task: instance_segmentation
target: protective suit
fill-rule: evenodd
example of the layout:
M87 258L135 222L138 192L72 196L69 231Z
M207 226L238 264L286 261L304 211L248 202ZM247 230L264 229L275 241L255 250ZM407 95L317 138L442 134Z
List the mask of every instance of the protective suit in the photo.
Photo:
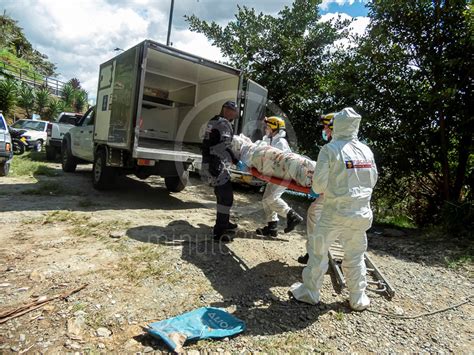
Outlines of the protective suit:
M320 291L328 265L328 251L331 244L338 238L344 249L343 271L350 294L349 302L352 309L361 311L367 308L371 302L365 294L366 285L366 272L364 256L367 247L366 230L372 225L372 211L370 207L370 201L373 189L377 180L377 171L372 151L357 138L361 117L351 108L347 108L335 114L334 123L333 140L322 148L319 154L313 179L312 189L317 193L324 194L324 203L315 234L308 233L308 249L309 257L308 264L303 271L303 283L297 283L291 286L290 291L297 300L316 305L320 300Z
M266 222L276 222L279 220L278 215L282 216L286 216L291 209L285 201L281 197L287 187L268 183L265 188L262 202L266 218ZM266 143L285 152L292 152L286 139L286 131L280 130L275 136L271 138L266 135L263 139Z

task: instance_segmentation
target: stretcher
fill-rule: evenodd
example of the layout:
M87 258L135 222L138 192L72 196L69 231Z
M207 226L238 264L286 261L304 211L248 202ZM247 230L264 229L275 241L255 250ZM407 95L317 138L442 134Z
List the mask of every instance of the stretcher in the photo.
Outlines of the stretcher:
M284 180L276 177L272 177L264 175L259 172L254 168L250 168L250 169L249 173L253 176L261 180L274 184L287 187L288 189L299 192L307 194L311 193L310 192L310 188L308 187L304 187L297 184L294 181L290 180Z

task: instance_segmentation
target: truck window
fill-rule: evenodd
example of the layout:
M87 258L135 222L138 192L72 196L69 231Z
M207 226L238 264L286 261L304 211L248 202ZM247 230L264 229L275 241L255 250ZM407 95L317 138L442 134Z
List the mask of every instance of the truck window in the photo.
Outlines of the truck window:
M6 127L3 117L0 117L0 130L6 130Z
M62 115L59 119L59 121L57 122L66 124L75 125L77 121L78 122L81 117L80 115Z
M94 125L95 117L95 110L91 110L87 115L83 121L82 126Z

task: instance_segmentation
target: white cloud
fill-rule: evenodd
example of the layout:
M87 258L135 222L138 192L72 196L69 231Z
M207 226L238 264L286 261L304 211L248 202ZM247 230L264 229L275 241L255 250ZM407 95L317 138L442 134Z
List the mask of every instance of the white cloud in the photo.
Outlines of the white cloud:
M344 5L346 4L351 5L356 1L354 0L323 0L320 6L321 9L323 10L327 10L329 6L330 3L336 3L340 6Z
M51 61L57 65L60 80L68 80L74 77L79 79L92 98L96 95L99 65L116 55L115 48L129 48L145 39L152 39L161 43L166 42L170 4L170 0L85 0L77 1L53 0L2 0L3 9L24 28L26 36L36 49L48 56ZM219 61L224 59L219 49L212 46L203 35L190 32L183 16L195 14L200 18L208 21L212 20L223 25L234 18L238 4L247 6L263 12L275 14L285 6L290 6L293 0L177 0L175 5L171 38L174 47L209 59ZM334 1L339 4L355 2L355 0L324 0L322 6L327 6L329 2ZM353 25L356 32L365 26L358 19ZM327 13L323 18L329 18Z
M352 36L356 35L360 36L363 35L370 21L370 17L352 17L345 13L329 13L322 15L320 21L324 22L342 20L340 21L348 20L352 21L349 26L349 31ZM341 46L346 47L353 46L353 43L350 38L344 38L335 42L335 46Z

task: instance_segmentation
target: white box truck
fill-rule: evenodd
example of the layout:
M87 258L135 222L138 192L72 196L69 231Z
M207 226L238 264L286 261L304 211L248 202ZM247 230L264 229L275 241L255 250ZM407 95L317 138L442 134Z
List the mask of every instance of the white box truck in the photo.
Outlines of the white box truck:
M164 177L167 189L174 192L183 190L188 180L188 169L200 168L201 158L200 148L204 130L208 121L219 112L223 103L228 100L235 100L241 108L241 114L234 124L235 133L243 132L250 136L261 139L267 94L268 90L249 80L244 93L242 71L149 40L145 40L101 65L99 76L96 107L90 109L77 124L64 136L61 149L63 171L73 172L78 163L93 162L93 186L98 189L111 188L115 176L121 173L134 174L140 178L157 175Z

